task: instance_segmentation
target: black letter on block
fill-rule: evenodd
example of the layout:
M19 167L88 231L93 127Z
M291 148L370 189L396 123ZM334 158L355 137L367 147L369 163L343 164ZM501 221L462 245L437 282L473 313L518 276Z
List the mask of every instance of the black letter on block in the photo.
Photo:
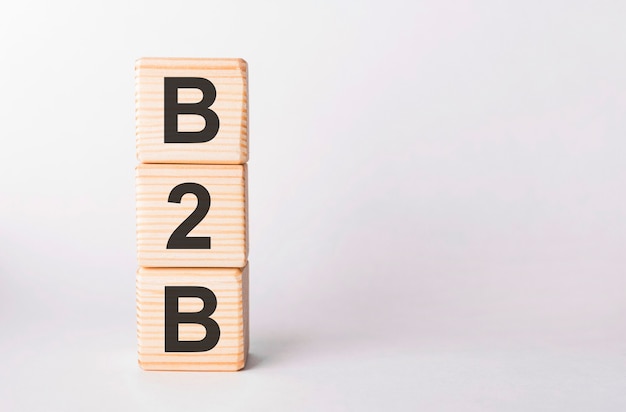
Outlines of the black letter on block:
M216 346L220 337L220 329L218 323L209 317L215 312L217 301L215 294L209 289L204 287L190 286L165 286L165 352L202 352L210 350ZM195 324L201 324L205 329L206 335L201 341L179 341L178 325L182 323ZM178 303L180 297L190 297L202 299L204 305L203 309L198 312L179 312Z
M212 82L207 79L202 78L184 77L164 77L164 137L165 143L197 143L208 142L216 136L219 128L219 119L216 113L208 108L214 103L216 96L216 89ZM206 124L204 129L200 131L188 132L178 132L178 114L192 114L202 116L205 120ZM178 90L186 88L191 89L199 89L203 94L202 100L197 103L178 103Z

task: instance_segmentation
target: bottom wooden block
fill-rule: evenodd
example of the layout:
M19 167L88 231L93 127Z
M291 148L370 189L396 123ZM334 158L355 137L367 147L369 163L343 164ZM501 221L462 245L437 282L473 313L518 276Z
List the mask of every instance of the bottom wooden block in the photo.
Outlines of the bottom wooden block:
M234 371L242 369L245 365L248 351L248 265L242 269L231 268L139 268L137 275L137 311L138 355L140 367L147 370L206 371Z

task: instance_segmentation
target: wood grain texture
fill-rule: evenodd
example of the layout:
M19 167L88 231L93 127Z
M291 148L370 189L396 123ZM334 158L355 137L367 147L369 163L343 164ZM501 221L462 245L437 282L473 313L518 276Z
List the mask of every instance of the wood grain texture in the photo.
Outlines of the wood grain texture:
M139 265L146 267L244 267L247 261L248 251L247 198L247 165L177 165L139 164L136 170L137 253ZM189 237L211 237L211 249L166 249L167 243L172 233L197 207L197 198L192 194L185 194L180 203L167 202L169 195L173 188L182 183L197 183L206 188L210 194L211 202L209 211L199 224L189 233Z
M248 161L248 98L247 63L241 59L142 58L137 61L135 68L136 92L136 134L137 158L144 163L215 164L242 164ZM164 143L164 77L197 77L209 79L215 86L217 93L215 102L209 108L218 115L220 122L219 131L213 139L204 143ZM204 128L205 122L201 116L193 115L180 115L179 120L179 131L196 131ZM177 100L181 103L198 103L201 99L201 91L193 89L180 89Z
M235 371L243 368L247 359L249 334L248 323L248 265L242 269L230 268L140 268L137 273L137 313L138 357L140 366L145 370L197 371ZM220 337L216 346L207 352L165 352L164 299L165 286L200 286L208 288L217 296L217 308L210 318L217 322L220 328ZM201 340L206 335L202 325L180 324L178 338L182 341ZM198 299L180 298L179 303L179 312L199 312L202 308L202 301Z

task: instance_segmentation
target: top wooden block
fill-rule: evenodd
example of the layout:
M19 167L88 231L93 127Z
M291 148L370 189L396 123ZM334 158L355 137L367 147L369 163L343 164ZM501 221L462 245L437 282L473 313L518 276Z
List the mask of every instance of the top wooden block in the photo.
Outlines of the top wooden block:
M136 83L136 142L138 159L144 163L214 164L245 164L248 159L248 102L247 63L241 59L146 58L137 60L135 69Z

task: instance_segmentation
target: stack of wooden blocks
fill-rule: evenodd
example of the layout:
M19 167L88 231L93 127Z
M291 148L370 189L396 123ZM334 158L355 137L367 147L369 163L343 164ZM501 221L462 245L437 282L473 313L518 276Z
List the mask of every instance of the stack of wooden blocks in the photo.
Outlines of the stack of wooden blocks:
M136 176L137 248L139 267L137 274L137 316L139 364L146 370L181 370L234 371L244 368L248 350L248 228L247 203L248 112L247 63L240 59L180 59L144 58L136 62L136 136L138 164Z

